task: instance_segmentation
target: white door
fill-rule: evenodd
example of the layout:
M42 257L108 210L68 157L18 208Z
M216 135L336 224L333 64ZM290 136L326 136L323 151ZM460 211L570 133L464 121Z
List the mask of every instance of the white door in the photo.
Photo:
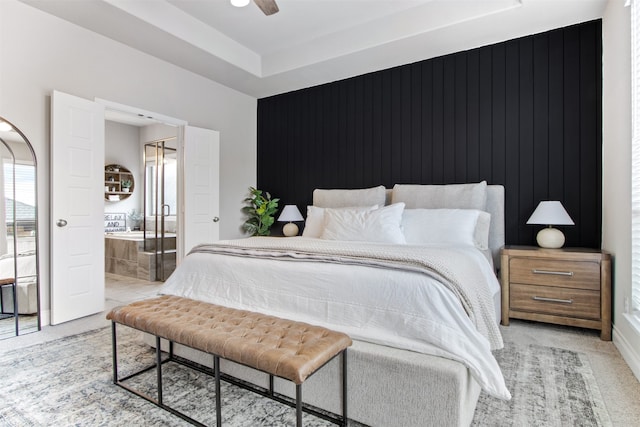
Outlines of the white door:
M197 244L213 242L219 239L219 132L185 125L183 136L183 156L182 163L184 180L182 185L183 197L183 250L179 255L180 259L185 255Z
M104 218L103 214L104 160L104 107L97 103L63 93L54 91L52 95L51 120L51 223L51 324L57 324L96 313L104 310Z

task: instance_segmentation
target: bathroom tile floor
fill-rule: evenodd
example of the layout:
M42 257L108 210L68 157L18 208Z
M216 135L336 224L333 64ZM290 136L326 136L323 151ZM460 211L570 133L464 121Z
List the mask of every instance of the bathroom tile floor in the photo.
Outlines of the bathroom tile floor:
M105 273L105 298L107 305L111 302L116 302L115 306L146 298L152 297L156 295L163 282L152 282L114 274Z

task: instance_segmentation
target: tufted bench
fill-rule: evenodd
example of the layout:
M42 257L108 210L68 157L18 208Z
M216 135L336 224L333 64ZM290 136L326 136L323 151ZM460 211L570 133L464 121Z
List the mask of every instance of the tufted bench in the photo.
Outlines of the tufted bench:
M269 374L270 382L269 390L260 391L256 385L247 388L292 406L291 402L273 393L273 376L283 378L296 384L296 397L295 401L297 425L302 426L302 383L311 375L335 357L342 353L343 369L342 373L343 413L341 417L333 417L306 407L303 410L342 425L346 425L346 349L353 343L347 335L321 327L253 312L235 309L176 296L167 295L137 302L115 308L106 315L112 322L113 360L114 383L196 425L202 425L197 421L164 404L162 400L162 364L171 361L190 366L209 374L203 367L198 368L173 356L173 344L177 343L213 355L216 395L217 427L222 425L221 413L220 378L241 386L245 384L220 372L220 357ZM156 363L152 367L144 369L124 378L118 379L116 323L154 335L156 339ZM138 392L126 385L125 381L152 368L157 368L157 399ZM169 358L162 361L161 353L161 338L169 340Z

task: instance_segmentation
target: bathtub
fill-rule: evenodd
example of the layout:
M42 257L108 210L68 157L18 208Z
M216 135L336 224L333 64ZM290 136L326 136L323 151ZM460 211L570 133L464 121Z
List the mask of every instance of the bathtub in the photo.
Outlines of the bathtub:
M144 231L130 231L128 232L109 232L105 233L105 238L112 238L126 240L135 240L144 238Z
M156 275L156 255L156 243L159 249L162 242L165 253L163 260L166 278L175 269L176 261L176 233L166 233L161 242L150 237L145 238L144 231L132 231L130 232L115 232L105 233L105 272L151 281L160 280Z

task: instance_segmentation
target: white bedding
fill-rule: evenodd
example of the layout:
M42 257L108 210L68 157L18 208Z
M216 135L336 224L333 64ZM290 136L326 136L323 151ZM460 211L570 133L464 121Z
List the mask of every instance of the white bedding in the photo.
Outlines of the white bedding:
M320 325L347 333L354 339L445 357L464 363L485 391L498 398L509 399L510 395L491 349L501 345L501 337L495 338L493 300L489 297L490 307L480 309L487 312L468 314L460 301L449 288L436 279L437 274L429 274L414 268L407 269L391 268L378 264L345 263L343 257L336 263L309 259L305 256L292 255L288 249L284 256L260 258L254 251L248 256L214 253L190 253L162 287L161 293L182 296L236 308L251 310ZM493 295L499 285L491 267L482 253L473 247L440 248L447 255L449 265L443 270L464 270L470 272L479 295ZM298 238L257 238L220 242L220 245L240 245L250 242L272 248L280 244L294 246L334 244L315 239ZM482 319L492 319L494 329L480 333L477 323L482 323ZM363 244L369 252L374 249L370 243L349 243L351 250L359 249ZM382 253L393 249L393 245L377 245ZM405 251L409 245L402 245Z

